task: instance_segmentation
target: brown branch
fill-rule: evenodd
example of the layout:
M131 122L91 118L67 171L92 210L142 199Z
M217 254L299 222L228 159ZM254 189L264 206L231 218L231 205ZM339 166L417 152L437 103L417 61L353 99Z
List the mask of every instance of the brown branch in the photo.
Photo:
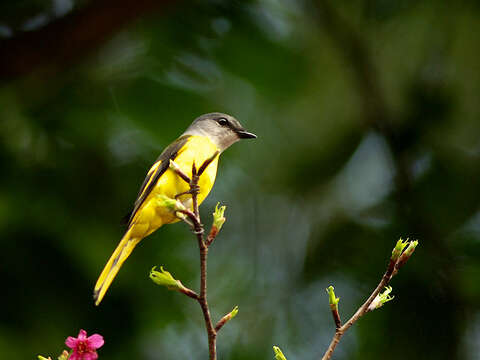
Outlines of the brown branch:
M227 323L229 319L228 320L228 315L227 315L223 317L222 318L222 319L218 321L215 327L215 331L217 332Z
M336 47L351 73L353 86L357 89L362 108L362 119L365 125L377 131L385 140L392 155L392 164L395 170L395 187L393 194L396 200L396 210L404 221L410 228L409 233L421 233L427 244L435 254L435 258L447 259L441 269L443 276L438 279L443 289L442 293L447 294L446 302L457 303L461 300L454 296L457 292L452 288L456 282L455 265L451 251L445 244L443 233L438 230L430 218L421 212L412 210L422 206L419 202L419 197L415 196L414 188L415 184L411 170L411 157L408 152L413 146L404 142L406 121L395 121L395 116L397 116L389 105L382 90L382 79L367 39L363 37L361 32L350 23L335 7L335 2L330 0L315 0L316 12L315 20Z
M335 333L327 350L321 360L326 360L330 359L333 353L341 338L348 329L361 317L367 312L369 306L382 289L388 284L392 277L392 273L388 274L388 268L387 271L382 278L382 279L375 289L371 294L367 300L347 322L341 327L337 327Z
M238 312L238 307L235 307L232 311L221 318L217 323L215 327L215 331L217 332L229 321L234 317L235 317Z
M207 247L209 247L213 242L218 234L219 231L217 227L213 226L212 226L210 231L207 237L206 242Z
M328 348L322 358L322 360L326 360L330 359L334 351L340 340L347 330L361 318L366 313L374 309L370 308L373 302L380 293L389 283L392 278L411 256L418 243L417 241L410 242L404 252L403 250L406 244L405 242L402 248L401 240L400 240L392 253L392 256L386 271L375 289L368 298L358 309L352 317L342 326L338 327L337 321L334 316L336 326L336 330ZM338 309L337 305L334 306Z
M198 204L199 184L198 186L199 178L201 176L198 175L195 163L194 161L192 164L192 175L190 183L189 182L190 188L190 192L192 196L192 203L193 211L195 215L199 221L200 222L199 208ZM203 234L203 226L200 224L195 230L196 233L200 232ZM203 242L203 236L202 237L202 244Z
M56 19L37 30L19 33L12 37L0 41L0 80L12 80L20 76L26 75L37 69L56 71L76 62L91 53L118 32L140 17L165 9L173 0L97 0L63 17Z
M216 360L216 337L217 333L214 328L212 322L209 310L207 298L207 261L208 249L206 245L203 240L203 233L197 233L198 245L199 245L200 253L201 280L200 283L200 296L198 300L203 312L208 337L209 353L209 360Z
M208 166L209 165L213 162L218 155L219 155L220 151L217 150L213 155L206 160L204 162L201 166L198 172L198 176L201 176Z
M191 221L190 225L197 238L200 255L200 294L195 297L188 295L198 301L203 313L208 339L209 353L209 360L216 360L216 341L217 331L222 327L214 327L212 322L207 299L207 271L208 245L204 238L204 229L200 218L198 202L199 187L198 183L200 177L212 161L219 155L218 151L211 157L204 161L200 168L197 170L195 163L192 164L192 173L191 177L182 172L180 168L172 161L170 163L170 168L178 174L183 180L189 184L190 190L185 193L191 194L193 211L187 209L178 211L188 217Z
M182 293L193 299L197 300L199 299L199 295L194 291L190 289L185 287L182 284L182 287L178 290Z
M330 306L332 314L332 316L334 320L337 331L341 328L342 324L340 316L338 310L338 306L334 305L331 304Z
M179 210L175 211L186 215L191 221L191 223L188 223L192 228L201 227L201 225L199 222L199 220L191 210L186 209L184 210ZM181 219L184 220L186 219Z
M169 167L178 174L183 180L189 184L190 184L191 180L189 176L183 172L180 168L175 162L174 160L170 160Z

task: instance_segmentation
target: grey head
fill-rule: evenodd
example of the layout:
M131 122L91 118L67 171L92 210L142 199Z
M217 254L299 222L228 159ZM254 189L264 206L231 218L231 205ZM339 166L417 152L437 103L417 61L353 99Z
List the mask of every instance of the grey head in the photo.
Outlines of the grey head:
M197 135L209 137L211 141L215 143L220 150L223 151L234 143L241 139L256 138L256 135L245 130L239 122L239 121L232 116L222 113L215 112L202 115L193 121L193 122L182 135Z

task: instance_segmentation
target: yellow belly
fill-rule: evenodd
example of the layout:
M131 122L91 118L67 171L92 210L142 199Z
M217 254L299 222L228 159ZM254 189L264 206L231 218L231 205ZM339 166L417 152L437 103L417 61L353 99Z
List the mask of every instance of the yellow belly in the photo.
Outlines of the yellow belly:
M189 185L172 170L168 169L161 175L153 189L146 199L135 217L131 231L131 236L134 237L142 238L150 234L164 224L172 223L180 220L169 210L160 206L156 200L156 195L163 195L174 199L177 194L185 192L189 190ZM218 149L207 137L199 136L192 136L180 150L177 155L175 162L184 173L191 177L192 171L192 165L194 162L198 170L204 161L211 157ZM218 155L214 161L210 164L202 175L199 180L200 191L198 197L198 202L200 205L207 196L212 188L215 180L218 163ZM191 196L187 194L179 197L179 200L188 208L192 208Z

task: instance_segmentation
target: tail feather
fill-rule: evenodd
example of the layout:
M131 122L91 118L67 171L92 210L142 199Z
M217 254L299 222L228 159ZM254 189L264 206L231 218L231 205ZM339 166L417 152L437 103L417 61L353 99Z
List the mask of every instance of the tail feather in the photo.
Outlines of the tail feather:
M128 231L122 239L107 263L97 281L94 290L94 295L95 305L99 305L108 289L124 262L128 257L141 239L139 238L130 238L130 231Z

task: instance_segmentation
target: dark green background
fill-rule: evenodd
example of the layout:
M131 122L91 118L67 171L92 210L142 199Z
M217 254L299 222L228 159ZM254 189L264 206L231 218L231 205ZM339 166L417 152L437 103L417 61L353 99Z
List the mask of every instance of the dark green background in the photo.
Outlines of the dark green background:
M402 236L421 241L413 258L392 283L396 300L361 320L341 341L334 359L479 359L480 343L480 42L479 1L295 1L291 0L170 2L128 1L27 0L0 4L0 237L0 276L2 287L0 319L0 358L5 359L34 359L37 354L58 355L64 347L64 339L81 328L106 337L99 359L207 359L206 339L200 309L191 299L156 286L147 277L152 265L162 265L192 289L198 286L198 251L195 239L184 224L166 226L143 242L126 263L100 307L93 307L92 289L97 276L122 235L121 218L128 212L147 170L161 150L203 112L220 111L235 115L259 139L236 144L222 156L216 186L201 208L204 222L210 224L210 214L217 200L227 205L227 222L209 254L209 301L215 320L238 305L241 312L218 336L219 359L273 359L272 345L279 345L289 360L319 359L335 331L324 288L334 284L344 319L355 311L380 279L395 241ZM91 21L78 21L80 14Z

